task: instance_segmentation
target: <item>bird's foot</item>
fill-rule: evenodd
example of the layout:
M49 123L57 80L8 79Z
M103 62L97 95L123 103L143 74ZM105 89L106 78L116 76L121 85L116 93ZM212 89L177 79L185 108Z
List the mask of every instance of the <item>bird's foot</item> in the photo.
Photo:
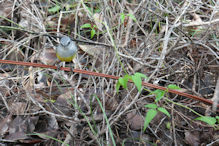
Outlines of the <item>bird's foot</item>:
M57 67L57 71L60 71L61 70L61 66L58 64L55 66Z

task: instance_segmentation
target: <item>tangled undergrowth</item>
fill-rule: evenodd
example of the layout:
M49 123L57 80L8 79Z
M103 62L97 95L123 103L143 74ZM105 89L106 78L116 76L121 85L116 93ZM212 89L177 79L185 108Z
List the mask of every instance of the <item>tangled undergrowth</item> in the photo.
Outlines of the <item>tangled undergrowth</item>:
M219 145L219 118L216 109L219 96L216 91L219 91L219 81L218 77L219 69L219 2L212 0L189 1L177 0L170 1L156 0L129 0L125 1L99 0L94 1L84 0L79 1L69 0L34 0L30 1L26 0L1 0L0 5L0 59L42 63L52 65L62 64L57 61L55 50L61 36L65 35L70 37L76 41L79 49L76 58L70 63L64 65L80 69L123 77L118 82L111 79L97 77L48 69L19 66L7 64L0 64L0 103L1 115L0 132L1 136L0 140L1 144L9 145L22 144L45 145L170 145ZM213 108L197 101L151 88L141 87L141 79L148 82L173 89L204 97L214 102ZM205 120L194 120L202 116L212 118ZM127 83L130 78L135 84Z

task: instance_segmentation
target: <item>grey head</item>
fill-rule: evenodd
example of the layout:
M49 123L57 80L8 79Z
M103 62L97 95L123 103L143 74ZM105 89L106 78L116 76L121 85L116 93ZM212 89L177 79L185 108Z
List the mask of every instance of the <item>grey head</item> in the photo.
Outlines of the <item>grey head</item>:
M63 46L68 46L70 44L71 40L68 36L63 36L60 41L60 44Z

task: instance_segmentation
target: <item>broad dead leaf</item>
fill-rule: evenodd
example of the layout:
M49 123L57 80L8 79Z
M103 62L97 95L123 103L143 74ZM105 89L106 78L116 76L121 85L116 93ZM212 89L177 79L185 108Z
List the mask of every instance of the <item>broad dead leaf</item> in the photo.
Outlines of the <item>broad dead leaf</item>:
M12 118L12 114L9 115L2 120L1 119L0 126L0 134L3 135L8 131L9 127L9 123L11 122Z
M15 115L21 115L25 113L26 105L26 103L22 102L13 102L10 106L10 112Z
M52 48L44 48L39 57L41 62L42 62L47 65L54 65L57 60L56 53L54 49Z
M5 137L5 139L10 140L16 141L19 140L24 139L28 139L31 137L26 134L32 133L34 132L36 124L37 124L39 117L37 116L33 117L27 116L26 117L22 116L17 116L14 120L10 122L9 127L9 131L8 129L9 134Z
M60 114L62 114L70 116L72 113L72 106L70 102L71 100L72 102L72 98L73 94L71 90L67 91L66 93L64 93L58 97L54 104L55 105L51 107L55 113Z
M199 134L196 132L195 134L193 131L193 133L189 131L185 131L185 139L186 143L190 145L191 146L199 146L200 144Z
M138 130L142 129L142 128L144 124L144 120L141 115L138 114L134 111L133 111L127 114L127 120L130 125L130 128L133 130Z
M80 49L81 49L88 54L96 58L98 58L99 55L103 52L105 48L103 46L91 45L79 45Z

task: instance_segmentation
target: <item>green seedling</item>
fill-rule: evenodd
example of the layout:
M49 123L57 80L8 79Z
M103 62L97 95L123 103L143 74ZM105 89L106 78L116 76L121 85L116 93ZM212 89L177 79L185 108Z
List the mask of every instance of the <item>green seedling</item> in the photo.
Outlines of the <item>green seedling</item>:
M119 79L116 85L116 89L117 93L118 93L120 86L121 86L126 89L127 89L127 84L129 80L133 81L133 82L137 88L139 92L141 91L142 87L142 78L147 78L147 76L143 74L136 72L138 73L133 74L135 75L130 75L126 74L123 78L121 76Z
M96 33L96 30L94 30L98 27L96 25L92 25L89 23L87 23L85 24L80 27L81 29L86 28L90 29L90 34L91 34L90 38L92 39Z
M155 104L149 104L145 105L146 108L150 108L149 109L145 117L144 128L143 130L145 131L149 124L154 118L157 114L158 112L162 112L163 113L169 117L170 117L170 115L168 111L164 108L163 107L159 107Z
M136 22L137 21L134 15L130 13L128 14L121 13L120 15L120 19L123 24L126 17L130 17L132 20Z
M55 5L55 6L48 9L48 12L51 13L57 13L61 8L61 6L59 5Z

